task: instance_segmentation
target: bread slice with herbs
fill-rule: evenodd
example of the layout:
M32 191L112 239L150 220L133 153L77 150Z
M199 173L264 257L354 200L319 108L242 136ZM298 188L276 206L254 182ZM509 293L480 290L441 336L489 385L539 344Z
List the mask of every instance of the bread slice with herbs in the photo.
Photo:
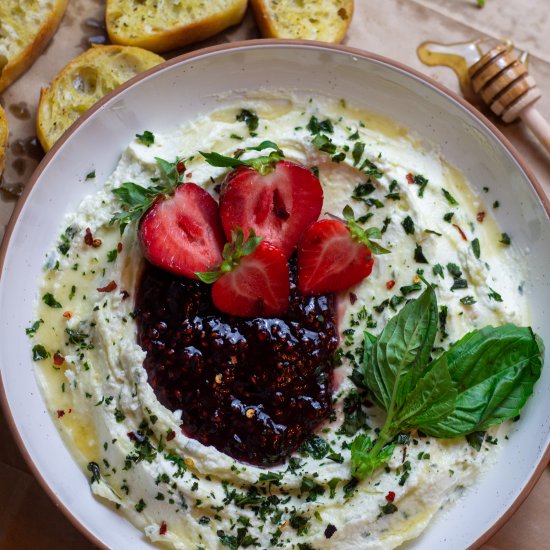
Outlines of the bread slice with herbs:
M48 88L42 88L37 116L37 136L45 151L49 150L63 133L86 111L95 103L109 92L136 75L164 61L162 57L152 52L140 48L115 45L94 46L67 64L55 77Z
M351 22L354 10L354 0L251 0L251 4L254 10L257 22L264 37L276 38L305 39L337 43L342 41Z
M170 1L154 0L107 0L106 21L109 38L114 43L142 47L157 52L162 52L177 48L212 36L241 21L247 6L247 0L209 0L205 1L189 0Z
M45 47L57 29L69 0L0 0L0 93L5 89L29 68Z
M5 165L5 151L7 146L8 136L8 127L7 122L4 111L0 104L0 181Z

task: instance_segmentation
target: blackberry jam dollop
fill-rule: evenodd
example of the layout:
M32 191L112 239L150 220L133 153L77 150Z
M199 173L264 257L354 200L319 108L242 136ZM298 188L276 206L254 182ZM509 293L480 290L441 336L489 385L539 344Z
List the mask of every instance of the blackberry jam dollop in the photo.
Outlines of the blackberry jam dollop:
M237 318L222 313L212 304L210 287L202 282L183 278L146 263L136 294L136 319L138 326L138 342L147 353L144 366L148 374L148 380L160 402L169 409L182 411L181 428L186 435L244 462L260 465L279 464L300 445L331 412L332 357L338 345L335 299L333 295L303 297L296 290L296 263L294 257L290 262L291 283L290 306L285 318Z

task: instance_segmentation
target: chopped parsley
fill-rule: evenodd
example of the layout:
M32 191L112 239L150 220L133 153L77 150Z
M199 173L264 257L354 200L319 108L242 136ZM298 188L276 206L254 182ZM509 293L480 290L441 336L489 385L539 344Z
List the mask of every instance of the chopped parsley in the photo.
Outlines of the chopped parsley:
M472 249L473 252L475 257L478 259L480 258L480 243L478 238L474 238L471 243Z
M32 355L33 361L39 361L47 358L50 357L50 353L46 350L44 346L40 344L38 344L32 347Z
M41 324L45 322L41 319L36 320L31 326L25 329L25 331L26 335L31 337L35 335Z
M502 233L501 236L501 240L500 238L499 242L507 246L511 244L511 240L508 234L506 233Z
M62 308L62 306L55 298L52 293L47 293L43 295L42 299L45 304L52 308Z
M491 299L497 302L503 302L503 300L500 294L490 287L489 286L490 291L488 295L489 299Z
M153 133L147 130L146 130L141 134L136 134L137 141L142 144L147 146L148 147L155 143L155 138Z
M410 216L407 216L401 223L402 226L406 234L410 234L408 235L414 234L415 230L415 226L414 222Z
M236 116L236 120L245 123L248 129L251 136L256 136L255 132L259 125L259 119L257 115L253 112L249 110L244 109Z
M444 196L451 205L457 205L459 204L456 200L451 194L450 192L443 188L442 187L442 192Z

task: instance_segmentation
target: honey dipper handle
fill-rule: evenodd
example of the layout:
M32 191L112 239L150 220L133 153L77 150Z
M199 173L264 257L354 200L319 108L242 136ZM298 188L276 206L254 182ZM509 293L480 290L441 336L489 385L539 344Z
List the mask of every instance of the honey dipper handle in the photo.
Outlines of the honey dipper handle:
M520 115L522 119L535 135L548 152L550 153L550 124L532 104L523 110Z

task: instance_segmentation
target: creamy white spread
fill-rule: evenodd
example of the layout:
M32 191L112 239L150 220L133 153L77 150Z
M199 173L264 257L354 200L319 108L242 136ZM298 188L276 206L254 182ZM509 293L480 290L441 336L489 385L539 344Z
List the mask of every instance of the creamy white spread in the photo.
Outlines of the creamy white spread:
M62 237L49 256L40 290L37 318L44 320L31 338L51 355L37 364L46 399L60 429L91 482L92 491L119 509L154 542L163 541L179 549L257 547L365 549L393 548L421 533L436 512L461 494L495 456L498 446L485 442L478 452L465 439L439 440L415 434L398 444L390 464L362 483L351 478L348 444L354 437L340 434L345 398L357 389L350 378L364 328L378 334L407 298L418 296L420 291L401 289L419 282L417 269L435 284L440 311L440 329L435 345L445 348L472 328L509 322L528 324L527 307L511 248L503 243L489 206L471 191L460 172L445 162L436 147L427 145L394 123L347 106L344 102L262 94L204 116L167 134L155 133L151 147L134 140L125 150L113 175L66 219ZM353 207L357 217L370 216L365 225L384 229L381 243L392 253L376 257L372 275L341 297L341 365L335 369L335 418L319 427L317 435L330 445L333 458L294 454L291 463L268 469L243 464L180 433L180 411L169 411L157 401L142 364L145 354L136 341L137 328L133 318L133 293L142 260L133 223L121 238L118 226L108 223L121 206L111 191L128 180L148 187L159 174L155 156L171 161L184 158L189 179L212 192L227 170L209 166L197 151L214 151L230 156L238 148L255 146L265 139L277 143L288 159L318 169L324 192L324 212L339 214L347 203ZM331 154L318 150L308 125L312 116L333 122L333 133L324 132L338 150ZM364 155L382 175L369 178L356 167L352 153L356 142L365 143ZM257 114L260 126L252 133L237 116L243 107ZM371 429L381 425L385 415L373 405L365 409ZM446 266L450 262L459 266L468 287L451 289L456 281ZM86 228L102 243L97 248L84 244ZM383 513L389 492L395 493L394 513ZM507 426L492 431L489 443L502 438ZM257 482L267 471L275 474L276 483ZM47 306L41 298L49 292L60 307ZM415 247L420 246L428 264L415 261ZM144 444L127 435L140 430L147 436ZM113 280L118 286L113 292L98 292ZM407 216L414 222L414 233L404 231ZM480 257L471 243L478 238ZM345 159L330 158L344 152Z

